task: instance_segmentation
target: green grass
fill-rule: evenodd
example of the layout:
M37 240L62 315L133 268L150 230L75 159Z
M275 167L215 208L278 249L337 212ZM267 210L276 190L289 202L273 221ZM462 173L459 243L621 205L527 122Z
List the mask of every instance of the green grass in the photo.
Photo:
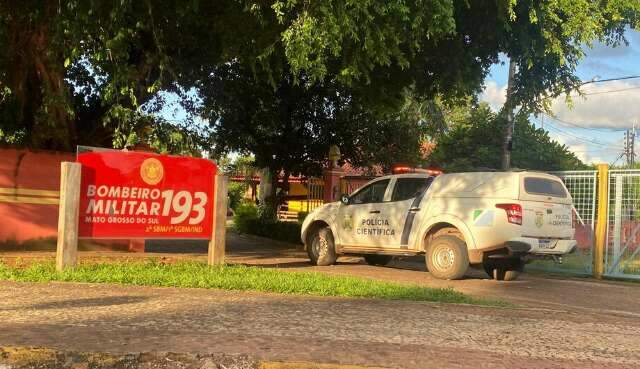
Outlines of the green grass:
M472 304L496 306L510 306L500 301L473 298L449 288L429 288L344 276L334 276L313 272L292 272L275 269L234 265L210 267L200 262L181 262L174 264L165 264L154 261L141 262L82 264L76 268L57 273L53 262L36 262L27 266L19 266L11 267L0 263L0 280L28 282L47 282L54 281L122 284L131 285L193 288L208 288L230 290L271 292L285 294L371 298Z

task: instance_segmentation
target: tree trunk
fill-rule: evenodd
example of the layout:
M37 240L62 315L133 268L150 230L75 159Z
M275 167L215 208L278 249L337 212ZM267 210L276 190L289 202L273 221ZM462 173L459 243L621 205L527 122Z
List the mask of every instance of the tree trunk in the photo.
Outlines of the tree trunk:
M14 13L8 26L8 37L9 43L7 51L13 61L10 68L8 86L12 92L13 107L17 121L15 126L24 127L27 135L25 144L34 147L52 149L71 149L74 135L68 107L68 92L64 77L64 65L63 46L53 44L53 37L51 27L57 16L57 1L45 1L44 13L39 16L28 14L21 14L23 10L20 6L9 10Z

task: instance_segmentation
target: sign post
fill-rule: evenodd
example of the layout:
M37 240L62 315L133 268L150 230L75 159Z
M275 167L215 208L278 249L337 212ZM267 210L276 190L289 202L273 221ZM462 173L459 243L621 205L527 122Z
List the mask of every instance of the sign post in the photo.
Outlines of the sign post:
M208 253L208 265L215 265L224 264L225 252L226 225L227 205L227 177L217 174L214 187L214 205L215 211L211 238L209 242Z
M76 265L77 261L78 227L78 218L80 198L81 164L69 162L61 162L61 174L60 195L58 225L58 232L56 256L56 269L60 271Z

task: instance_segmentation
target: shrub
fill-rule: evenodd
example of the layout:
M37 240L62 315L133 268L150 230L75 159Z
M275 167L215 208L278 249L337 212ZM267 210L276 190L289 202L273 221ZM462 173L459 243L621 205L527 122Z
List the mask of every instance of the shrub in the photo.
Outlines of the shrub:
M248 202L241 202L235 210L234 218L234 227L238 232L245 233L250 233L249 228L250 230L249 223L258 218L258 211L257 207L253 204Z
M235 211L236 211L238 206L241 204L246 192L248 188L247 184L243 182L230 182L228 186L229 207Z
M255 235L282 241L300 244L301 242L300 238L301 224L296 222L284 222L273 219L267 219L261 218L257 207L250 203L241 203L238 207L234 216L234 227L237 232Z

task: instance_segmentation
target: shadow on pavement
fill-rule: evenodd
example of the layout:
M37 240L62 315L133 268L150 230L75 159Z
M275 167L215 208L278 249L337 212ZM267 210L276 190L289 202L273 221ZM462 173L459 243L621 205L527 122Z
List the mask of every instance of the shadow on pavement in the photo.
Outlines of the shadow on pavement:
M31 305L30 308L38 310L72 308L89 307L117 306L118 305L133 304L147 301L150 298L146 296L108 296L108 297L76 299L57 301L53 301L44 303Z

